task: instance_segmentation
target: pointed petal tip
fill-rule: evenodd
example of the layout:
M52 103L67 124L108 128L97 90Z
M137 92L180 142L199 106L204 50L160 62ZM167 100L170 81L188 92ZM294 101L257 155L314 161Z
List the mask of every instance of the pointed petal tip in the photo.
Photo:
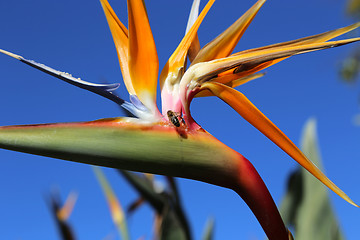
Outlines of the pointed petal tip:
M15 54L4 50L0 49L0 52L4 54L19 60L21 60L24 58L22 56L18 55Z
M260 0L256 3L254 4L256 4L260 7L259 8L267 1L265 0Z
M43 64L39 63L35 61L26 59L19 55L0 49L0 52L4 54L19 60L24 63L45 73L71 84L86 90L90 91L107 98L111 100L120 105L124 103L124 100L111 92L117 89L120 85L119 83L107 84L100 84L88 82L81 79L73 77L72 75L66 72L56 70Z
M231 54L248 27L257 14L258 12L265 2L265 0L258 0L250 9L239 18L229 27L223 32L210 42L203 47L192 63L193 64L200 62L203 62L226 57Z
M360 206L357 204L351 199L349 198L351 197L347 196L344 192L342 196L341 194L340 197L341 197L349 203L354 206L358 208L360 208Z
M315 177L335 193L354 206L359 207L319 169L306 157L286 135L259 110L241 93L231 88L220 83L208 83L203 84L202 88L210 90L215 95L221 99L229 105L243 117L247 121L255 127L277 145L285 152Z
M209 0L208 2L194 22L191 27L185 35L178 46L169 59L167 63L167 67L163 69L160 78L160 83L161 89L165 81L173 82L172 81L178 82L179 71L179 69L183 69L188 51L195 37L196 39L198 29L204 18L210 9L213 4L214 4L215 0Z
M355 29L360 27L360 20L359 22L355 22L357 23L352 24L345 28L350 29L347 31L351 31Z
M198 16L200 3L200 0L194 0L192 4L192 5L189 16L185 33L187 33L195 22Z
M105 84L101 84L93 83L74 77L69 73L57 70L54 69L43 64L30 60L21 57L19 60L28 65L46 73L62 80L76 86L96 93L101 91L103 92L107 92L111 93L111 92L116 90L120 85L120 83Z

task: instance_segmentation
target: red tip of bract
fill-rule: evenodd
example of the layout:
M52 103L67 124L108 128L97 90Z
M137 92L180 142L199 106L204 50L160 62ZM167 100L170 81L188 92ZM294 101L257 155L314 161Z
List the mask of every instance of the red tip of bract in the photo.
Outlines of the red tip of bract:
M235 183L229 187L239 194L239 195L246 203L252 211L261 225L269 240L289 240L288 232L284 224L276 206L265 184L254 167L246 158L239 154L238 169L238 174Z

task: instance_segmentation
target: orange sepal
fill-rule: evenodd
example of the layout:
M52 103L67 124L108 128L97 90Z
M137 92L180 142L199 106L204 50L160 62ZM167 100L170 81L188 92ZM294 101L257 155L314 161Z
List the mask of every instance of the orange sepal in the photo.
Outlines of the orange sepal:
M360 41L360 38L352 38L348 39L328 42L314 43L296 46L289 46L276 48L272 48L255 51L237 55L236 54L225 58L217 59L207 62L200 63L192 67L195 68L191 70L194 75L192 78L203 82L211 79L218 75L222 76L231 73L243 74L243 77L261 70L291 56L314 51L341 46L350 43Z
M347 195L330 180L304 155L288 137L257 108L241 93L232 88L219 83L203 83L202 88L210 91L229 105L243 117L247 121L255 127L277 145L324 184L341 197L352 205L360 207L352 201Z
M260 0L256 3L244 14L234 23L227 29L213 40L202 48L192 63L193 64L197 63L225 57L229 56L234 49L240 39L266 0Z
M128 31L127 29L118 18L110 5L107 0L100 0L102 6L111 32L112 34L115 45L117 52L122 73L124 82L127 89L130 94L134 95L135 91L132 84L129 71L128 60Z
M184 67L185 62L188 51L194 40L197 35L197 31L202 21L209 10L215 1L216 0L209 0L209 1L204 8L190 29L186 34L174 52L169 59L161 73L160 78L160 87L162 88L167 77L172 74L170 81L179 81L179 74Z
M129 57L128 55L130 75L136 94L143 104L151 109L153 109L156 104L157 76L159 63L155 44L149 22L145 6L143 0L128 0L129 35Z

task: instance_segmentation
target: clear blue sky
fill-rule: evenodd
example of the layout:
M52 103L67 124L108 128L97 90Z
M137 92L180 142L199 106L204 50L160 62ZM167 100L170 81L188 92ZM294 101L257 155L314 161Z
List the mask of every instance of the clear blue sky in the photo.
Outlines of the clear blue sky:
M294 57L268 69L265 77L245 85L239 89L298 145L303 123L310 117L317 117L321 150L326 174L359 204L360 194L358 184L360 180L360 128L352 124L352 117L359 112L358 105L359 84L351 86L343 84L338 77L339 61L346 57L356 45L352 45ZM112 38L99 2L95 0L39 0L35 1L20 0L16 1L0 1L0 48L13 52L92 82L121 82L122 79ZM102 193L89 166L70 162L0 150L0 234L2 239L58 239L57 231L43 197L56 185L64 198L72 189L79 193L79 198L70 221L75 229L77 239L101 239L110 234L116 234ZM105 99L57 80L4 55L0 55L0 125L58 122L83 121L119 116L121 112L117 106ZM285 192L285 179L296 166L295 162L216 97L193 101L192 112L197 122L219 139L245 156L253 163L266 183L277 204ZM263 7L238 45L237 50L247 49L302 37L341 27L354 22L344 16L344 1L326 0L304 0L300 1L270 0ZM191 222L195 239L200 239L206 219L212 215L216 222L216 239L263 239L264 233L249 209L236 194L228 190L202 183L180 179L180 187L187 213ZM183 36L192 0L180 1L146 1L149 16L159 56L160 66L164 64ZM245 12L256 1L217 0L198 31L202 46L213 38ZM331 192L331 198L347 239L358 239L358 222L360 218L360 211ZM133 240L143 236L150 237L152 217L148 208L144 207L128 220ZM138 195L111 169L105 169L122 202L125 206ZM126 23L127 16L125 0L110 1L121 20ZM127 97L123 84L120 95Z

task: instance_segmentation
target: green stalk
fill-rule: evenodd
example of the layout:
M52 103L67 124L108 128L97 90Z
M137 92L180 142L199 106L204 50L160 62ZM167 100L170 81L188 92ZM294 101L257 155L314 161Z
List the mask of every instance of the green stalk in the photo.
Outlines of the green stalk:
M87 123L55 124L5 127L0 127L0 147L6 149L83 163L121 169L151 173L197 180L229 188L238 193L252 210L270 240L288 240L287 232L274 202L263 181L249 161L239 154L219 141L203 130L189 133L185 132L179 132L178 128L159 125L140 125L124 122L96 121Z

